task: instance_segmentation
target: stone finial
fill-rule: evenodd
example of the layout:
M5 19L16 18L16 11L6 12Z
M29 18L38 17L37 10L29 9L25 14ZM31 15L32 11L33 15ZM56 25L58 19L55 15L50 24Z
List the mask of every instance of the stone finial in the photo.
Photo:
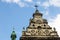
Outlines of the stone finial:
M25 31L25 28L23 26L23 31Z
M55 26L54 28L53 28L55 32L56 30Z
M36 4L35 7L37 11L38 6Z

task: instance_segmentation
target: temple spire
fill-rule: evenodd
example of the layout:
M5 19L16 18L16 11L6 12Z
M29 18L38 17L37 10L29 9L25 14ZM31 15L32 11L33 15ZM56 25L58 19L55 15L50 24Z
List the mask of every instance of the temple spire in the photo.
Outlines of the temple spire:
M39 13L38 7L39 6L35 5L36 10L35 13Z
M39 8L37 7L39 6L35 5L36 10Z
M38 7L36 4L35 7L36 9L34 15L33 13L33 17L36 16L40 16L41 18L43 14L39 12Z
M14 26L13 29L11 36L11 40L16 40L16 34L14 30L15 30Z

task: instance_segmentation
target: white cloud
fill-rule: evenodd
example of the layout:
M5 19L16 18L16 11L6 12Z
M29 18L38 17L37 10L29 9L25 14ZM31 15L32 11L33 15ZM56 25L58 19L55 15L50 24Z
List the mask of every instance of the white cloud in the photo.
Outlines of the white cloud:
M43 7L47 8L51 6L58 7L60 7L60 0L48 0L42 3L42 5Z
M60 0L47 0L44 2L40 2L42 1L38 0L35 2L32 0L23 0L25 2L21 2L22 0L0 0L3 2L11 3L15 3L22 7L26 6L27 3L26 2L32 3L32 4L36 3L37 5L42 6L46 8L50 7L51 6L60 7ZM21 4L22 4L22 5L21 6Z
M11 0L0 0L3 2L11 3L13 1Z
M42 3L42 6L46 8L48 8L50 5L48 1L46 1Z
M27 6L27 4L22 2L20 2L17 4L21 7L23 7Z
M60 0L49 0L50 5L58 7L60 7Z
M37 1L36 4L39 5L42 3L39 1Z
M59 36L60 34L60 14L59 14L54 18L50 18L53 19L49 21L49 25L52 27L55 27L58 32Z
M48 15L50 13L47 11L46 10L45 15Z
M19 3L21 1L19 0L11 0L15 3Z
M29 2L33 2L33 0L25 0L23 1Z
M13 2L16 3L20 2L20 0L1 0L2 2L13 3Z
M23 7L27 6L26 3L22 2L20 1L22 0L1 0L2 2L11 3L15 3L21 7Z

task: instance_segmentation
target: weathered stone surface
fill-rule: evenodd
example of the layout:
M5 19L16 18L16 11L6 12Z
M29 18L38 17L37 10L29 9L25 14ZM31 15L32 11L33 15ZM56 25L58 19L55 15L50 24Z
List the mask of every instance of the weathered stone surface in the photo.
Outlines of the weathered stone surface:
M60 38L57 33L56 29L54 27L54 30L51 29L53 28L49 26L47 20L41 17L44 15L40 13L38 9L37 8L34 14L33 13L33 18L31 19L30 20L29 26L26 28L27 29L22 31L22 37L21 35L20 40L60 40Z

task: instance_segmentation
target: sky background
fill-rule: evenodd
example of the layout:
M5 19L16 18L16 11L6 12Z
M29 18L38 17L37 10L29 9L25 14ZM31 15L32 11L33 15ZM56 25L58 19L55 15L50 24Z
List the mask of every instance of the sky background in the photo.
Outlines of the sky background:
M53 28L55 27L57 32L58 32L59 36L60 34L59 35L60 31L60 0L0 0L0 40L11 40L11 38L10 37L13 30L13 26L15 29L15 31L17 36L17 40L19 40L20 37L22 33L23 27L26 27L24 28L28 27L30 18L32 18L33 13L35 12L35 8L34 5L37 4L39 6L38 9L43 15L43 19L44 18L48 20L48 24Z

